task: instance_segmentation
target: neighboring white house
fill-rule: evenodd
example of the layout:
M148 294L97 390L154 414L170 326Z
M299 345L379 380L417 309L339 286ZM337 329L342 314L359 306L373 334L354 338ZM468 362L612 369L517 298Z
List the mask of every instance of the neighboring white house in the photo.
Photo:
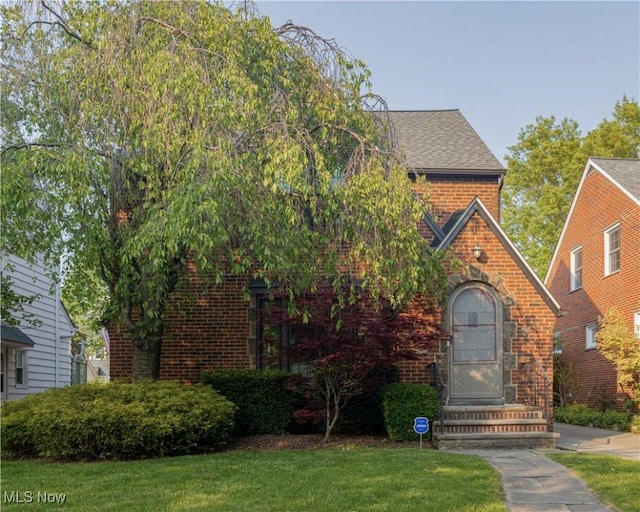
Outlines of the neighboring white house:
M75 329L60 299L60 285L52 285L52 280L47 274L43 265L30 265L24 260L12 255L2 254L2 274L11 276L13 292L26 297L36 297L32 304L24 304L24 313L16 313L14 318L19 319L25 314L31 315L31 319L37 321L36 325L23 320L17 326L9 325L4 318L0 328L1 377L1 398L10 400L23 397L28 394L40 392L52 387L63 387L71 384L71 339Z

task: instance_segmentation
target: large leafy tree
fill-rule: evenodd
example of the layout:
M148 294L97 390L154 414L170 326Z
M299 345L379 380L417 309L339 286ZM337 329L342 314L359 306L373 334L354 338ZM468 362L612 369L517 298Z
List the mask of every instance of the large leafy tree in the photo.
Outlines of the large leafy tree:
M623 97L615 106L612 119L603 121L585 136L581 134L577 121L569 119L557 120L554 116L537 118L535 124L528 125L520 131L517 143L509 148L509 153L506 158L508 170L503 191L502 217L505 228L539 275L543 275L549 264L587 160L591 156L629 158L637 158L640 145L640 107L637 101Z
M51 3L43 0L3 7L2 88L2 249L33 260L38 252L55 261L63 254L71 276L99 275L109 289L110 310L117 313L134 341L134 378L158 377L165 311L169 299L185 272L200 272L215 284L228 273L245 273L277 283L292 295L312 286L316 276L331 276L338 290L343 275L358 276L359 284L400 304L415 292L436 289L442 269L437 255L429 254L415 227L424 207L412 193L397 161L384 114L370 114L378 99L370 92L367 67L309 29L291 24L276 28L245 4L238 11L204 0L191 2L99 1ZM91 293L91 286L74 286L75 291Z

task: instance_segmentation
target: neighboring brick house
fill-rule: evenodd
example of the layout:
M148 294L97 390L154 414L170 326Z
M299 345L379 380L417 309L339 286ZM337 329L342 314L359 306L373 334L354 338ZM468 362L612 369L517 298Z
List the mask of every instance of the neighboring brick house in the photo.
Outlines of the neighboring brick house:
M449 406L473 406L504 407L508 404L537 404L544 410L546 420L529 420L521 410L509 409L500 425L494 424L497 412L492 410L475 416L489 435L511 436L521 441L529 434L538 435L553 442L551 419L553 326L560 307L499 226L500 191L506 171L458 110L440 111L391 111L389 115L412 178L424 174L430 185L431 214L425 214L422 232L433 247L452 250L464 264L449 277L448 302L441 307L441 322L445 333L435 350L401 366L401 378L407 381L428 382L428 364L438 362L444 378L445 396ZM170 312L163 342L161 378L198 382L203 370L214 368L260 368L261 329L256 320L263 298L261 287L244 276L229 276L215 289L200 290L197 301L180 311L176 308ZM122 334L111 329L111 378L129 378L133 369L131 345ZM472 427L459 424L451 432L451 437L470 435ZM242 293L244 286L250 290L250 302L246 301ZM513 418L526 418L521 426L515 428Z
M563 363L572 367L576 378L575 386L569 390L572 399L598 409L612 407L614 402L619 409L624 399L617 388L615 367L599 351L594 337L598 326L598 319L614 306L624 315L629 330L635 330L640 337L640 159L592 158L588 160L550 265L545 281L567 314L557 319L554 331Z

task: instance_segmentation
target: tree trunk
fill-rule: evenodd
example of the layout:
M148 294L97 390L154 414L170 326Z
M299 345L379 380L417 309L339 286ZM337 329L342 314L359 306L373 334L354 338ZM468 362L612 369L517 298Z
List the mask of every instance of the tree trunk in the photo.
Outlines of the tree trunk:
M148 335L141 339L134 340L133 369L132 376L134 382L146 379L150 379L157 380L160 375L160 361L162 340L161 335L157 334Z
M337 397L334 401L333 407L331 407L331 400L327 400L325 431L323 442L328 443L331 434L333 429L336 424L339 417L340 409ZM331 413L333 408L333 414Z

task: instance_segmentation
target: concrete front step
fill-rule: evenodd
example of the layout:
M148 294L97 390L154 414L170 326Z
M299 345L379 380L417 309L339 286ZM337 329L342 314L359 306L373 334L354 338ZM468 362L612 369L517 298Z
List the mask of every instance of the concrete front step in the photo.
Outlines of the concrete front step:
M543 419L507 419L505 420L453 420L445 421L443 428L444 433L468 433L515 432L547 432L547 422ZM440 426L439 422L434 422L434 428L440 431Z
M543 419L543 415L541 409L537 407L518 405L506 405L502 406L444 406L443 411L445 422L455 420L475 420L514 419Z
M433 421L433 434L435 446L445 449L502 448L525 449L539 449L555 448L555 443L558 436L548 432L548 425L541 409L537 407L518 405L505 405L499 406L489 405L473 406L467 405L459 406L444 406L443 411L443 421L441 426L440 421Z
M444 450L477 449L555 449L557 439L560 434L545 432L513 432L491 433L471 433L437 434L434 431L433 443L436 448Z

